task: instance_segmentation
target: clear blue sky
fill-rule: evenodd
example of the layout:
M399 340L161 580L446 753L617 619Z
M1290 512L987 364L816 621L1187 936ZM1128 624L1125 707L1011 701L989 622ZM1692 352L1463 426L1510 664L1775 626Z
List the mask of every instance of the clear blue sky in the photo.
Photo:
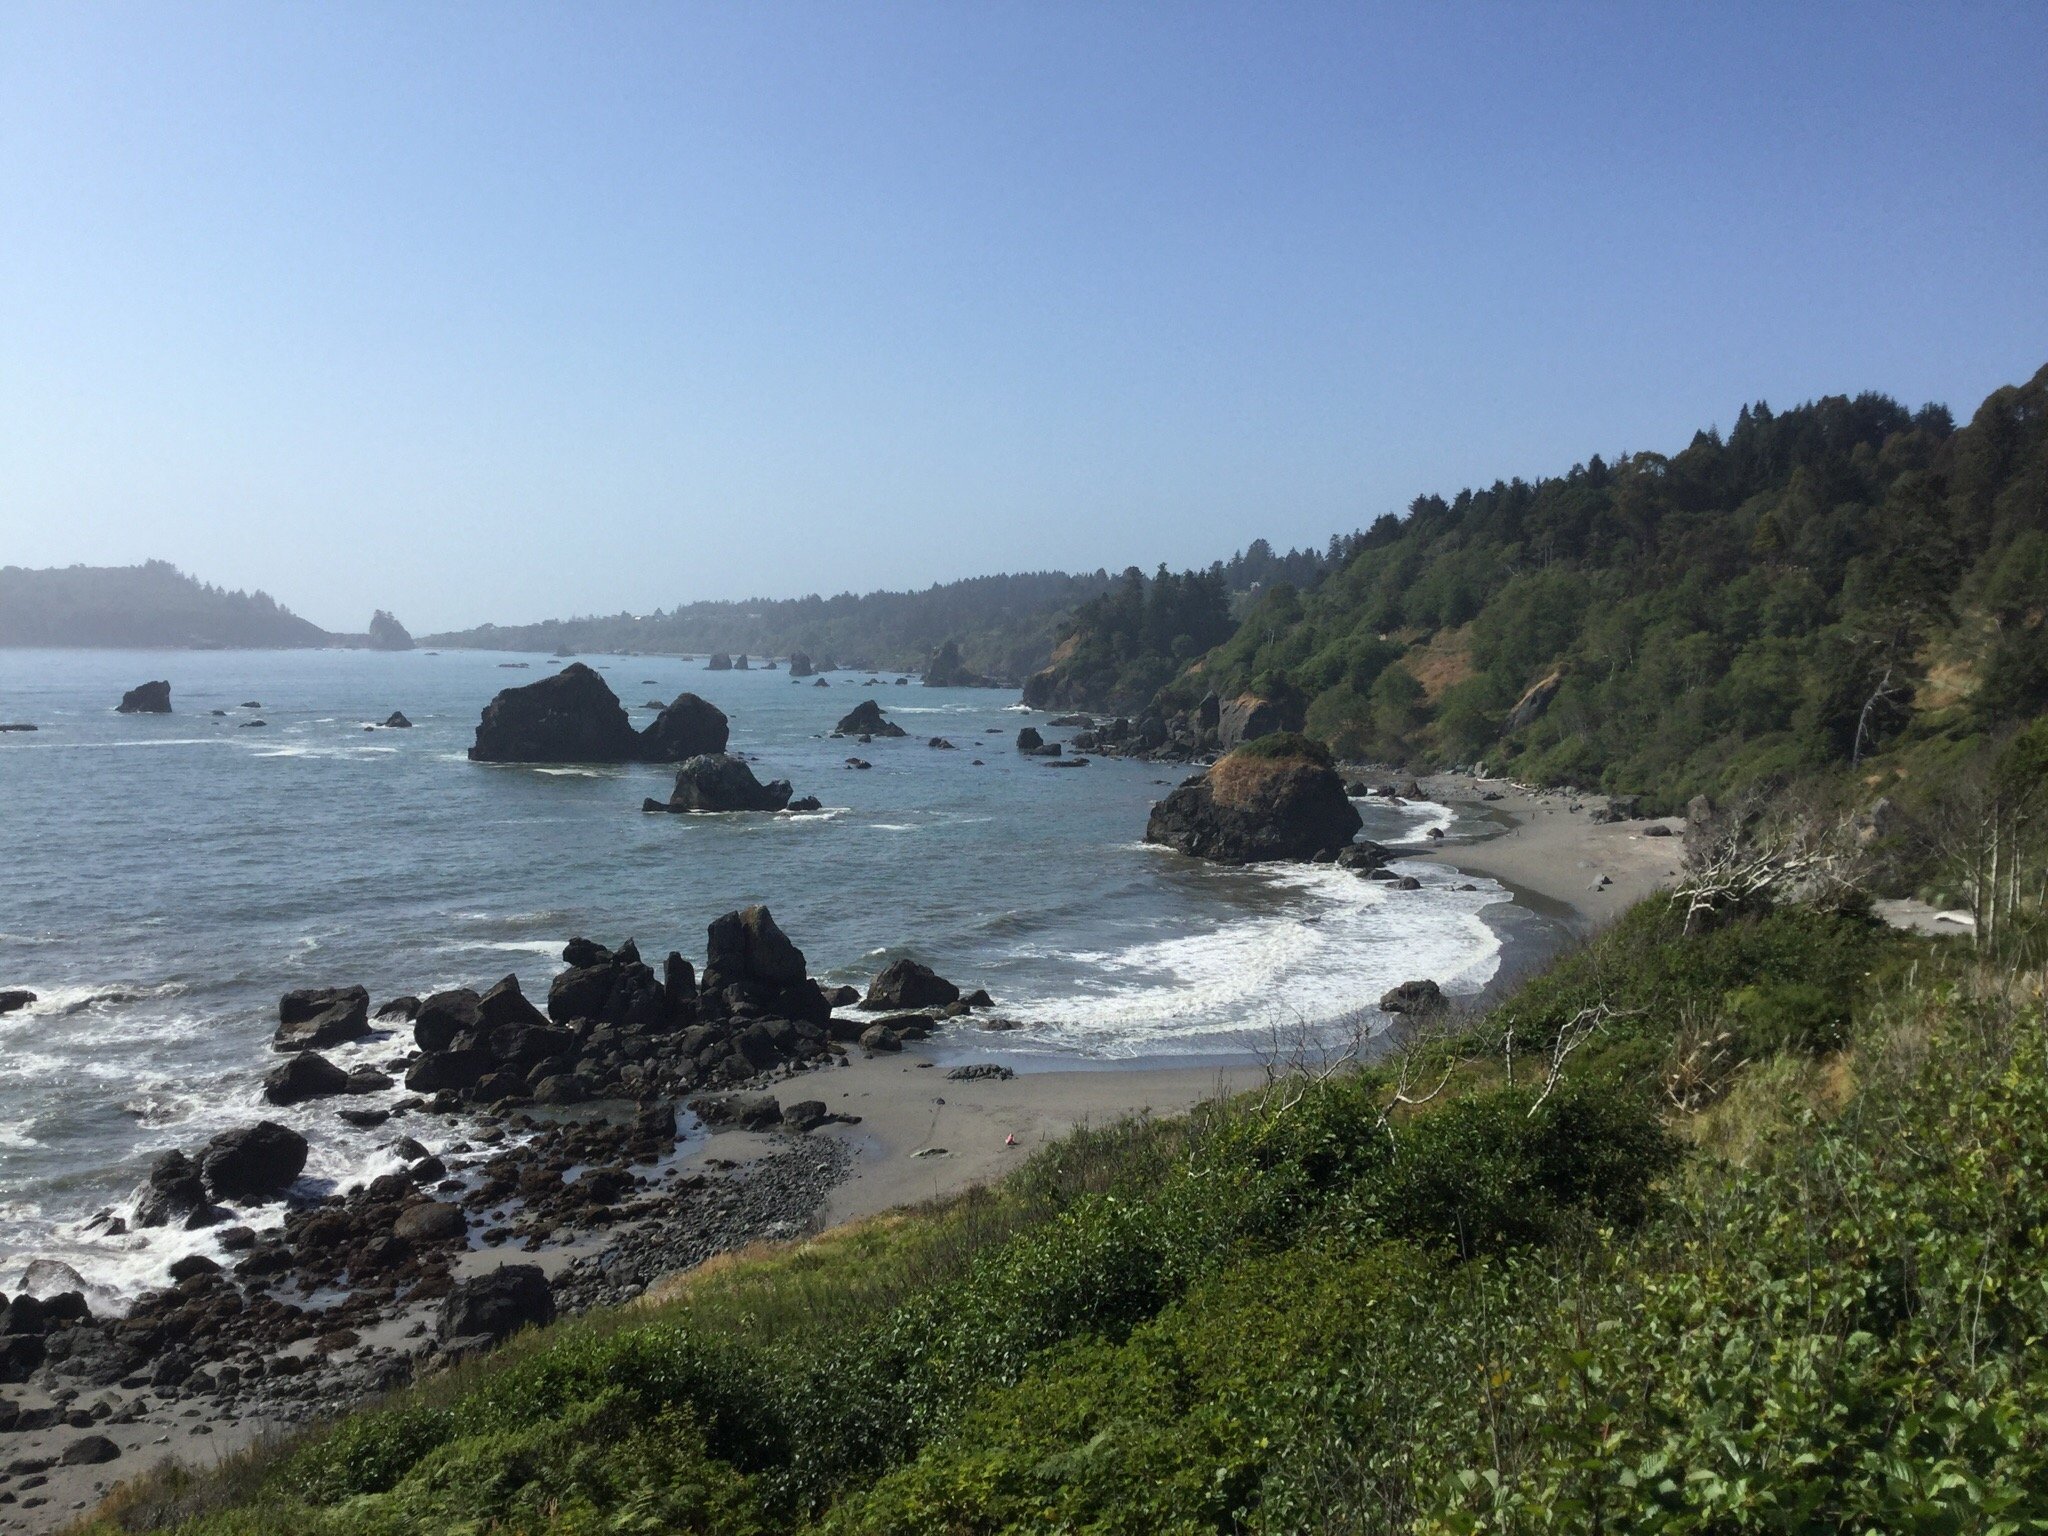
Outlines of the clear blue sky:
M1594 452L1675 448L1743 403L1872 388L1968 413L1985 393L2048 362L2048 5L947 5L87 4L0 5L0 564L118 563L157 555L226 585L261 586L318 623L356 628L381 604L418 629L738 596L912 585L1000 569L1204 563L1255 538L1318 543L1426 492L1563 469Z

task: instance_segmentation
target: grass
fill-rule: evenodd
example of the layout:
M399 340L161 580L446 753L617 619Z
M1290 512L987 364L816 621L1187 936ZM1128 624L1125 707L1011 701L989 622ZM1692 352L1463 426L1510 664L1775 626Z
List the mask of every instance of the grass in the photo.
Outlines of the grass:
M116 1495L100 1526L213 1533L533 1531L873 1532L2022 1530L2048 1528L2048 1281L2048 1075L2039 978L1973 968L1966 951L1888 935L1855 917L1794 911L1750 915L1688 937L1654 904L1534 980L1456 1038L1418 1042L1404 1061L1327 1082L1294 1080L1172 1120L1139 1120L1074 1134L993 1189L714 1261L624 1309L556 1326L306 1438L245 1457L214 1477L166 1476Z

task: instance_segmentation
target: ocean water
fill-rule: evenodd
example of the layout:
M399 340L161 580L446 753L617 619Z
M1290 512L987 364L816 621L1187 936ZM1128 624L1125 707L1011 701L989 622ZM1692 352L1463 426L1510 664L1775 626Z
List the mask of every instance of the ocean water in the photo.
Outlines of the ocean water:
M36 734L0 734L0 986L33 988L38 1004L0 1019L0 1291L38 1257L71 1263L106 1300L158 1281L174 1256L212 1246L207 1232L100 1236L85 1225L96 1212L127 1207L152 1155L264 1115L300 1125L312 1142L309 1180L345 1182L394 1167L391 1130L352 1131L321 1102L278 1111L259 1099L279 993L298 986L363 983L373 1000L516 975L542 999L566 938L635 939L654 960L673 946L701 962L706 924L739 904L766 902L823 980L861 984L893 956L912 955L966 986L986 986L1021 1032L951 1031L944 1048L1036 1068L1246 1056L1283 1039L1344 1033L1388 986L1419 975L1469 994L1499 965L1506 892L1425 862L1407 866L1426 889L1402 894L1328 868L1219 869L1141 844L1147 809L1181 775L1177 768L1100 758L1082 770L1055 770L1013 751L1018 725L1044 722L996 691L927 689L838 672L823 689L776 672L709 673L700 660L592 656L638 725L652 717L642 702L698 691L732 717L732 748L825 805L807 816L654 816L638 808L673 780L662 767L534 768L475 765L464 758L480 709L499 688L538 679L557 662L485 653L0 651L0 721L35 721ZM1478 833L1443 806L1361 802L1367 836L1386 842ZM870 696L912 734L863 746L826 738L838 716ZM173 682L172 716L120 716L112 710L125 688L162 676ZM407 1041L387 1035L335 1054L340 1063L389 1060ZM399 709L415 729L371 729Z

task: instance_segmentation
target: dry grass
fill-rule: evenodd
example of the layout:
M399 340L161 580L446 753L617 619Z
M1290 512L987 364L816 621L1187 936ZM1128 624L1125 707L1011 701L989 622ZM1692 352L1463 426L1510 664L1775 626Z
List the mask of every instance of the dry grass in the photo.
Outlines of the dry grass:
M1411 650L1400 663L1420 683L1429 702L1435 705L1449 688L1473 676L1469 625L1452 629L1440 630L1425 643Z

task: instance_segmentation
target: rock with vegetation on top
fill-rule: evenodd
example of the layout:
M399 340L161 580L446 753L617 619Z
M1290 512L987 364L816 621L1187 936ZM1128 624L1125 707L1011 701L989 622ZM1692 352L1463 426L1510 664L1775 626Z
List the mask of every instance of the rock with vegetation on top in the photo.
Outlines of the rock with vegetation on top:
M1297 735L1282 733L1241 748L1224 757L1203 774L1187 780L1152 808L1144 841L1170 846L1184 853L1221 862L1238 863L1281 859L1304 860L1345 849L1364 825L1323 747Z
M126 692L117 708L117 712L126 714L143 713L171 714L170 684L166 679L144 683Z
M952 687L985 688L1002 686L997 680L971 670L963 661L958 640L948 639L935 652L924 669L922 680L924 685L930 687Z

